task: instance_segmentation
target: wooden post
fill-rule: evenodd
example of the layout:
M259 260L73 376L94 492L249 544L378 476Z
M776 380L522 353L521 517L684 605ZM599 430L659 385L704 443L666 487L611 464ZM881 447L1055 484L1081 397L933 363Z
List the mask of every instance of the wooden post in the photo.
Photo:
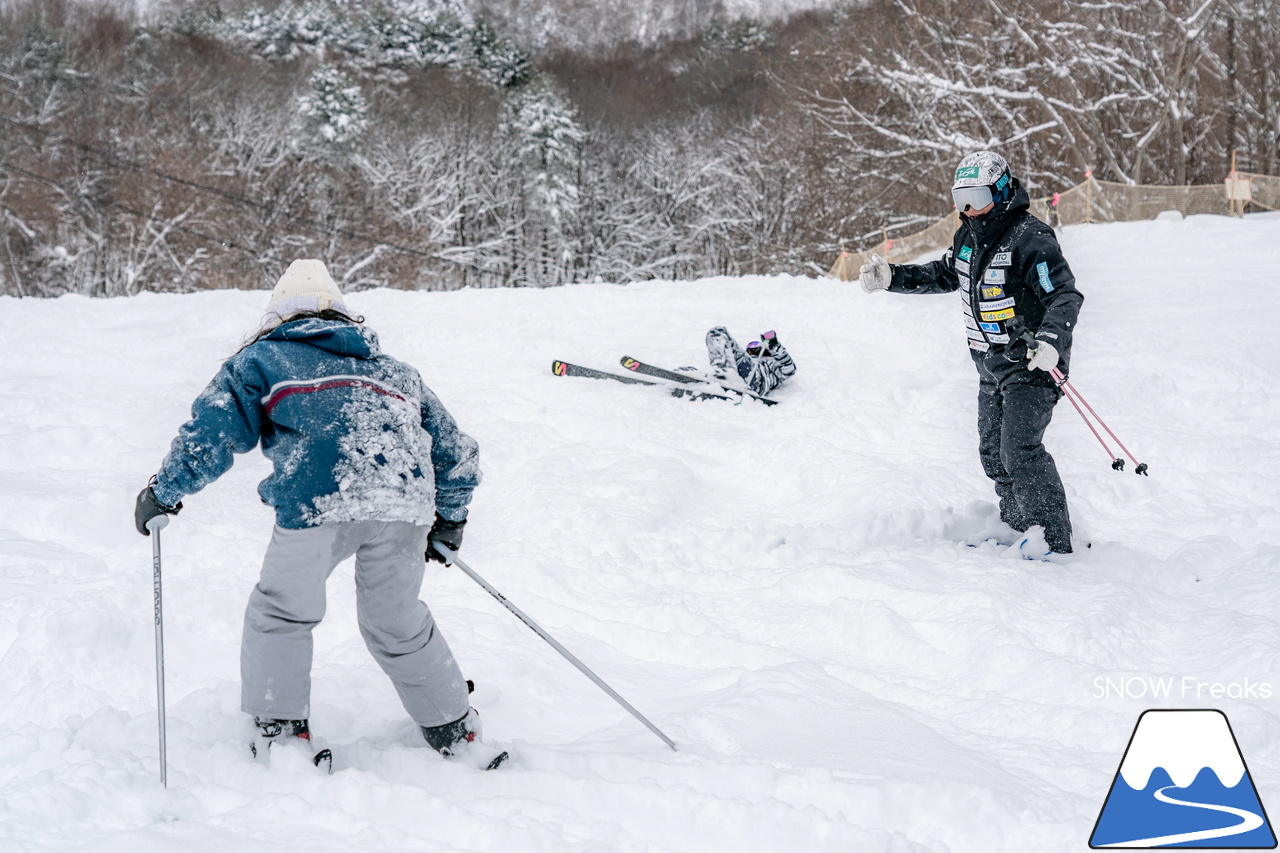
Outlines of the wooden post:
M1091 201L1092 179L1092 168L1086 170L1086 210L1085 223L1091 223Z
M1237 209L1237 186L1235 182L1237 179L1236 156L1236 149L1232 147L1231 154L1231 163L1228 179L1231 183L1228 185L1230 190L1228 194L1229 206L1229 216L1235 216ZM1241 219L1243 215L1243 203L1239 203Z

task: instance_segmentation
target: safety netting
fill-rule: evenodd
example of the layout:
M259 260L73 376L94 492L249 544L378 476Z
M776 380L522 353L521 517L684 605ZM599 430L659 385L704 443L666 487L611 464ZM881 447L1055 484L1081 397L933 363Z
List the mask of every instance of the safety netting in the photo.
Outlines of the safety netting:
M1185 216L1197 214L1240 215L1256 210L1280 210L1280 177L1233 171L1221 184L1175 186L1139 185L1097 180L1091 174L1081 183L1063 192L1033 199L1030 212L1053 226L1146 220L1174 210ZM858 278L860 267L869 261L872 254L878 254L890 261L904 262L949 246L959 222L959 214L954 211L921 231L903 235L890 235L886 230L880 243L861 251L842 251L828 272L830 276L847 281Z

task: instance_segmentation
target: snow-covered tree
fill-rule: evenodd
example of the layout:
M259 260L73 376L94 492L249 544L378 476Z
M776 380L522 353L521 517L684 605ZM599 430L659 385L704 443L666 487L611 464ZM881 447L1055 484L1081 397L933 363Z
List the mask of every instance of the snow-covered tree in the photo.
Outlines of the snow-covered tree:
M251 9L242 15L223 20L217 29L229 40L247 45L254 53L267 59L284 60L296 58L302 50L322 47L342 29L343 22L335 9L321 0L302 3L282 3L269 12L259 8Z
M471 32L470 37L473 65L489 80L501 88L512 88L524 85L532 77L532 68L529 56L509 39L500 37L492 27L484 21L479 21Z
M771 35L767 25L753 19L743 19L730 23L719 21L714 22L701 33L702 44L710 50L726 53L751 51L761 49L770 43Z
M368 126L368 103L359 86L354 84L343 72L331 65L321 65L309 79L309 92L299 98L299 112L303 116L306 139L309 143L324 148L347 148L360 138Z
M585 136L577 121L576 112L564 96L544 81L519 91L506 103L500 128L512 146L519 169L532 240L533 267L529 274L542 282L556 270L565 270L571 265L578 246L572 235L579 199L577 183L580 148Z
M1239 149L1241 169L1272 175L1280 174L1280 63L1275 58L1280 55L1280 5L1274 0L1233 0L1224 14L1228 42L1223 51L1230 59L1229 75L1228 107L1234 120L1230 126L1227 141L1228 148Z
M533 76L530 55L483 20L473 20L456 0L429 3L359 2L344 4L329 0L310 0L300 3L282 3L268 12L256 7L236 16L194 15L189 9L179 13L169 28L182 33L212 35L268 60L292 60L305 53L320 56L336 53L349 65L367 71L381 68L412 69L434 66L468 69L501 89L521 86Z
M369 66L405 69L414 69L432 66L457 67L462 64L467 53L467 24L458 10L448 6L437 9L423 9L412 12L393 9L379 4L369 9L360 24L360 43L347 48L348 52L360 54L359 59Z

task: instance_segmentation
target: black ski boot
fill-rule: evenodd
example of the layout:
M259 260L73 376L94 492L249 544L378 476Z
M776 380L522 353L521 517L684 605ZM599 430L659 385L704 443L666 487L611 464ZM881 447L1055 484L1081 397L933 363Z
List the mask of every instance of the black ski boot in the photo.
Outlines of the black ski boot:
M274 743L287 744L298 743L312 754L311 760L314 766L323 770L327 773L332 774L332 753L328 748L313 752L308 720L280 720L255 717L256 737L250 744L251 754L260 761L269 762L269 750Z
M450 723L433 727L420 727L423 735L430 746L446 758L456 758L485 770L494 770L509 758L509 753L485 746L481 741L481 726L478 712L473 708L461 718Z

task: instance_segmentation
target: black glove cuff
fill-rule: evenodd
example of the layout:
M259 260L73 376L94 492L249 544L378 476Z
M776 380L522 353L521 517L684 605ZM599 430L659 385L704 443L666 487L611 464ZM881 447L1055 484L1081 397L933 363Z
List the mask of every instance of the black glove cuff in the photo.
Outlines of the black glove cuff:
M452 532L462 530L466 523L466 518L459 521L451 521L442 517L437 512L432 528L432 532Z
M434 546L438 543L453 552L459 551L463 538L463 529L466 523L465 519L458 521L451 521L444 518L437 513L433 524L429 532L426 559L443 563L447 560Z

